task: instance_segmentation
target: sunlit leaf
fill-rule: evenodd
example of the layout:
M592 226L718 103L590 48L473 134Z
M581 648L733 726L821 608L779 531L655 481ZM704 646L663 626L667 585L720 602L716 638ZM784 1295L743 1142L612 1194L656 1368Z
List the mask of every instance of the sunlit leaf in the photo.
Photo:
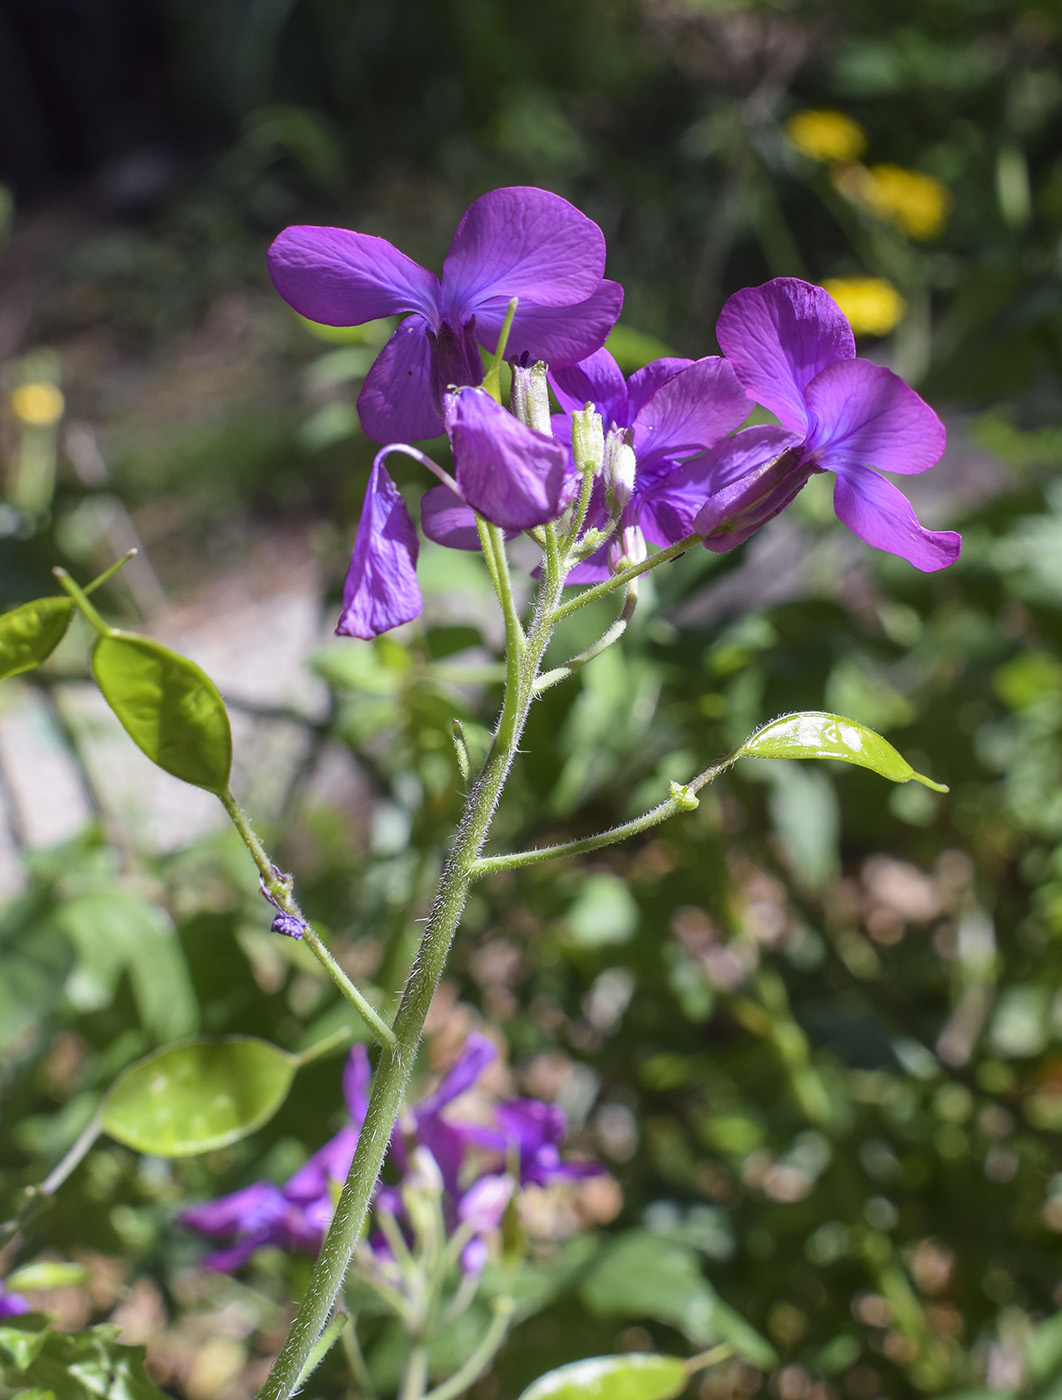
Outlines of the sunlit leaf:
M875 732L853 720L826 712L811 711L784 715L759 729L738 750L737 757L751 756L772 759L831 759L865 767L896 783L914 780L938 792L947 792L948 788L915 771L896 749Z
M92 669L102 694L134 742L156 764L171 775L221 796L227 790L232 758L232 740L227 712L215 684L195 663L148 638L120 633L99 638L92 653Z
M166 1400L165 1394L150 1381L144 1369L144 1348L127 1346L117 1342L118 1327L106 1323L75 1333L62 1333L50 1329L50 1319L41 1313L7 1319L0 1331L0 1369L7 1384L19 1387L18 1395L52 1396L59 1400Z
M52 652L64 637L73 615L75 605L69 597L47 597L30 602L0 616L0 679L18 675L39 666Z
M679 1358L651 1354L632 1354L590 1358L564 1366L538 1378L521 1396L519 1400L583 1400L587 1396L599 1400L665 1400L680 1395L687 1385L688 1376L684 1362Z
M133 1064L118 1078L102 1102L101 1119L103 1130L135 1151L166 1157L194 1155L230 1144L256 1130L274 1114L287 1095L297 1064L296 1059L274 1045L253 1037L235 1036L216 1039L198 1039L160 1050Z
M13 1293L80 1285L88 1280L89 1274L84 1265L61 1261L43 1260L25 1265L9 1275L4 1281L4 1287Z

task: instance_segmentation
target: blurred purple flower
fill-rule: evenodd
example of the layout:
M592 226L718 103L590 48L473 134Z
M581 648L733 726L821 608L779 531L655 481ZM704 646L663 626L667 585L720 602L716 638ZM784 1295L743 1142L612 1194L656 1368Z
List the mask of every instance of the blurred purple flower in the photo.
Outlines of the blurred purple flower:
M876 548L901 556L923 571L936 571L955 561L962 543L955 531L933 532L921 526L905 496L873 468L907 474L924 472L938 461L945 447L945 429L932 409L892 371L855 356L854 338L845 317L825 290L796 279L782 278L738 292L727 301L717 323L717 339L750 398L775 413L781 428L749 428L685 465L670 485L687 502L700 493L703 503L691 521L709 549L719 552L734 548L786 506L813 474L831 470L838 475L833 498L837 515L856 535Z
M379 442L424 439L439 434L445 395L450 386L478 385L484 378L478 343L493 351L511 298L520 298L508 342L509 355L529 354L557 366L571 365L600 347L620 312L623 289L604 278L605 246L601 230L565 199L531 186L494 189L471 204L459 223L444 263L442 281L381 238L339 228L296 226L282 231L269 250L269 271L280 295L309 320L334 326L350 326L408 312L371 368L357 403L364 432Z
M4 1285L0 1282L0 1318L15 1316L27 1313L31 1310L31 1306L21 1295L7 1290Z
M558 1150L566 1128L562 1111L534 1100L513 1100L496 1105L494 1125L475 1125L449 1120L447 1108L476 1083L496 1057L495 1045L485 1036L473 1034L434 1091L401 1118L389 1147L387 1177L399 1184L378 1185L373 1205L404 1224L403 1186L421 1179L426 1165L434 1164L441 1182L443 1211L449 1228L471 1230L471 1237L461 1259L470 1273L483 1266L485 1239L499 1224L516 1184L506 1173L511 1162L519 1161L519 1183L543 1184L556 1178L582 1176L600 1170L593 1163L562 1164ZM365 1046L354 1046L344 1071L343 1091L351 1121L311 1157L282 1187L261 1181L215 1201L186 1209L178 1217L181 1223L208 1236L233 1242L203 1260L207 1268L234 1272L262 1245L317 1254L333 1214L336 1197L347 1175L367 1109L370 1072ZM384 1239L374 1236L369 1239L370 1252L381 1261L390 1258ZM499 1160L491 1165L483 1151Z

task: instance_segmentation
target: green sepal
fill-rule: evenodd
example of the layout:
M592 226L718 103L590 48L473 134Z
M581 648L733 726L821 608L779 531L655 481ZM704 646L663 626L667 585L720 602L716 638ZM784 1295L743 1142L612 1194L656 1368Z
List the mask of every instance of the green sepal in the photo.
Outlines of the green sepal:
M783 715L756 731L734 755L735 759L748 756L772 759L832 759L864 767L896 783L914 780L938 792L949 792L948 788L915 771L896 749L878 734L858 722L832 713L812 711Z
M101 1129L124 1145L144 1154L167 1157L196 1155L228 1145L250 1134L271 1118L288 1093L299 1060L266 1041L247 1035L216 1038L199 1038L159 1050L134 1063L121 1074L104 1097L100 1113Z
M222 797L228 790L232 759L232 739L227 710L215 684L197 664L151 639L119 631L99 638L92 652L92 672L105 699L136 745L158 766L176 778Z
M679 1358L654 1354L634 1353L590 1358L563 1366L540 1377L521 1394L520 1400L618 1400L667 1400L680 1395L687 1386L689 1378L685 1362Z
M66 634L74 612L74 602L68 597L50 596L33 601L0 615L0 680L24 673L42 664L55 649Z

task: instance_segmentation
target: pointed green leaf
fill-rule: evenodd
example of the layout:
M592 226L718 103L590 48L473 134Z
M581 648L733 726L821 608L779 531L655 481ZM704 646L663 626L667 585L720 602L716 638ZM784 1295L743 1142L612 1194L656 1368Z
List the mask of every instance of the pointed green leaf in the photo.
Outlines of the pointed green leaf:
M681 1394L686 1387L689 1379L685 1364L680 1358L650 1354L635 1353L591 1358L561 1367L539 1378L521 1395L520 1400L599 1400L668 1400Z
M156 765L179 779L221 796L228 788L232 757L232 741L227 711L215 684L195 663L148 638L119 632L99 638L92 653L92 669L102 694L134 742Z
M101 1112L102 1130L138 1152L167 1157L194 1155L227 1145L255 1131L276 1112L289 1090L298 1060L277 1047L252 1036L195 1039L148 1055L125 1070L105 1096Z
M781 716L754 733L737 752L736 757L752 756L773 759L833 759L867 768L896 783L914 780L938 792L948 792L948 788L915 771L891 744L865 726L845 717L825 712L800 712Z
M39 666L48 657L64 637L74 613L74 604L71 598L57 596L38 599L0 615L0 679L18 675Z

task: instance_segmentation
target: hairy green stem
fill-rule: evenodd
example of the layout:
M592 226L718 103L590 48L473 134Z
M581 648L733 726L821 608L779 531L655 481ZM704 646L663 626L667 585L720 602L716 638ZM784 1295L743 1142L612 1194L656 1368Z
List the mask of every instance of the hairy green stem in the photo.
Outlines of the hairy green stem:
M693 533L673 545L650 556L644 561L619 571L608 579L583 591L555 611L552 622L558 623L582 608L660 566L677 558L702 541L704 536Z
M430 916L394 1022L394 1044L384 1046L373 1075L369 1103L350 1169L300 1309L261 1394L261 1400L289 1400L306 1359L325 1325L363 1231L368 1208L413 1068L424 1022L447 959L495 808L512 764L533 696L533 684L550 635L564 580L547 555L535 611L520 657L510 668L503 705L491 750L475 781L440 880Z
M565 664L539 676L534 685L534 692L536 696L571 676L622 637L637 605L638 597L635 585L629 583L620 615L599 639L583 651L569 659Z

